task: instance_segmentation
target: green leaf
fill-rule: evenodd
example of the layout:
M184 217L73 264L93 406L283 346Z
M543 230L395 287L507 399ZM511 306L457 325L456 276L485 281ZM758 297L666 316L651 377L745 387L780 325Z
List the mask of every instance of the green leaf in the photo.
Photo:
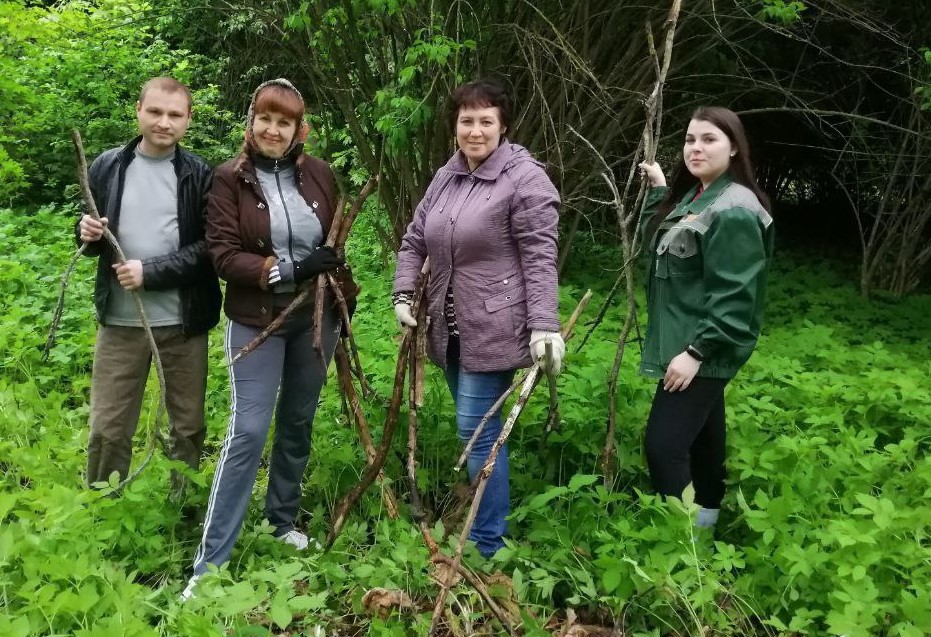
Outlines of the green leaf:
M604 572L602 578L602 586L606 594L612 594L619 586L621 582L621 574L619 569L615 568L611 568Z
M292 614L285 596L281 595L276 595L269 609L269 616L281 629L285 629L292 622Z
M569 482L568 487L569 492L577 492L582 488L590 485L598 481L602 476L591 474L577 474L572 476Z
M292 612L306 613L312 611L322 609L326 607L326 602L329 594L326 590L310 595L299 595L292 598L288 601L288 605Z

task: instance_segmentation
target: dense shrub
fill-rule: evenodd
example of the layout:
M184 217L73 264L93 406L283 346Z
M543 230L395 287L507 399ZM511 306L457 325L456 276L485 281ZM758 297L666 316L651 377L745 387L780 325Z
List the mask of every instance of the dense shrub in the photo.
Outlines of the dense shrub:
M146 2L107 0L92 3L76 0L55 4L48 8L19 0L0 0L0 88L0 205L15 201L46 202L61 200L66 185L74 181L74 162L70 138L71 129L78 126L83 132L89 158L107 148L124 142L136 134L134 106L141 86L150 77L167 74L192 85L196 116L187 142L214 162L231 156L236 146L229 135L236 118L220 107L216 86L199 86L195 82L213 61L174 48L155 34L151 25L139 19L151 8Z
M767 329L758 352L729 388L731 485L716 538L694 537L689 501L660 504L648 491L641 439L653 383L636 375L636 346L623 370L617 443L620 473L612 491L595 474L605 421L605 379L619 325L612 312L583 351L571 354L560 382L562 429L541 446L546 400L536 399L517 427L512 448L513 541L490 562L469 551L466 561L478 571L503 571L491 589L503 604L520 604L528 634L552 634L543 628L551 614L573 607L585 621L607 623L622 615L627 635L698 634L707 626L716 634L922 635L931 632L931 515L926 503L931 489L929 365L931 358L931 297L919 296L891 305L865 303L843 278L843 267L809 258L803 268L785 257L773 275ZM72 284L58 344L48 365L38 360L60 273L72 249L68 209L46 208L31 214L0 211L0 238L10 249L1 261L0 300L7 309L0 330L0 594L0 635L268 635L283 630L308 634L424 635L436 589L427 566L427 550L409 519L388 520L376 488L366 496L330 553L295 554L272 540L260 515L265 469L231 563L206 582L200 597L188 606L176 603L200 532L196 512L202 509L227 415L227 380L218 330L213 333L208 398L208 457L184 506L167 501L169 463L160 456L119 500L86 491L81 485L93 330L90 260L81 261ZM322 539L333 504L357 479L364 461L355 434L343 419L335 382L329 384L314 429L314 452L306 479L301 525ZM389 286L366 211L349 246L363 289L355 324L367 371L379 393L387 393L394 367L393 317L386 302ZM439 511L454 508L443 500L461 477L451 472L455 435L451 402L440 375L432 369L421 419L420 486ZM410 615L371 620L360 610L361 595L374 586L405 589L418 609ZM615 257L612 248L591 245L561 291L562 309L568 312L580 290L597 280L598 264ZM466 586L457 589L455 615L494 635L499 629L483 623L481 600ZM401 461L393 457L386 470L399 496L404 497ZM154 416L154 392L150 392L139 433L140 444ZM385 407L377 400L365 406L377 424Z

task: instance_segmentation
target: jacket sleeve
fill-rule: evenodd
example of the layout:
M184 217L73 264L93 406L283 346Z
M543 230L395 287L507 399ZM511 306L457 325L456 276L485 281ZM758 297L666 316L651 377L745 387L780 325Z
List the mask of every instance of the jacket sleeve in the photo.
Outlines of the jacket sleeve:
M758 337L758 330L753 326L754 314L760 296L766 265L766 253L762 228L755 212L741 208L722 211L702 239L703 273L705 287L704 316L698 324L691 344L705 358L711 358L723 346L740 348L753 347Z
M558 250L557 246L559 193L542 168L538 167L529 172L518 181L511 203L510 222L511 235L517 246L526 290L527 318L527 327L532 330L558 331L560 327L558 313L558 279L557 268Z
M172 252L143 260L143 287L147 290L165 290L195 285L209 273L213 275L207 248L206 239L201 239ZM211 180L211 172L208 168L200 178L196 201L190 203L195 207L192 213L200 218L202 223L206 223L207 203ZM184 205L179 200L179 206Z
M101 200L102 185L101 180L106 178L102 174L102 166L104 162L102 156L98 156L92 163L88 170L88 183L91 193L93 199L98 211L104 210L105 216L105 202ZM89 243L83 253L85 257L98 257L103 251L107 243L106 239L102 238L98 241ZM76 242L79 247L83 243L80 237L80 229L79 225L83 214L89 214L89 211L83 210L75 223L74 230L75 238Z
M641 213L638 225L642 243L648 251L650 238L645 235L650 222L659 210L660 205L670 189L666 186L656 186L650 188L646 196L643 209Z
M239 229L239 209L236 191L235 177L229 172L218 169L214 174L207 205L207 228L206 239L208 252L218 275L226 281L240 285L263 289L267 289L267 257L243 249Z
M424 262L427 257L427 252L424 234L426 215L431 206L431 202L435 192L438 175L434 175L434 177L417 207L412 220L409 224L401 243L397 256L397 264L394 278L393 295L401 292L410 293L415 290L416 282Z

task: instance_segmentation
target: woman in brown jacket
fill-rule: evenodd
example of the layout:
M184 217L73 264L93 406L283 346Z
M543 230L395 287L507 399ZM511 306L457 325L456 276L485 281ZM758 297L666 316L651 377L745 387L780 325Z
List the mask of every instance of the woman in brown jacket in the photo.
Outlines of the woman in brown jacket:
M216 170L208 204L207 242L210 255L219 276L227 282L224 308L227 316L226 353L230 360L294 299L298 285L314 282L316 274L338 268L342 263L333 249L321 245L329 230L336 204L336 188L332 171L326 162L302 153L307 127L302 96L290 82L279 78L260 85L253 94L243 152ZM230 368L232 414L216 470L204 524L203 538L194 560L194 574L181 597L187 599L209 563L219 566L228 560L243 523L274 409L276 413L276 427L270 462L265 512L279 539L301 550L308 546L308 537L293 526L300 504L302 476L309 457L313 418L329 362L342 326L332 302L323 311L324 361L312 346L312 307L298 309L259 347Z

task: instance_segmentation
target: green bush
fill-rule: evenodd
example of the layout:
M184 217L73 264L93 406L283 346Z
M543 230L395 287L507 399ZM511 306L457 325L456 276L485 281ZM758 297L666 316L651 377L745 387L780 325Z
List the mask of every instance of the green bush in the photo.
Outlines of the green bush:
M45 7L19 0L0 0L0 77L0 203L60 201L66 185L74 182L75 168L70 133L75 126L82 130L89 158L136 135L134 106L141 86L150 77L169 74L190 85L213 62L175 48L157 36L140 17L152 8L143 1L100 0L96 2L74 0ZM217 87L193 85L195 115L189 142L214 163L232 156L237 144L229 136L237 118L220 107Z
M545 622L571 606L589 623L611 624L620 615L629 635L698 634L706 628L719 635L892 635L908 637L931 633L931 515L926 502L931 490L930 420L931 297L918 295L894 304L866 303L834 264L809 259L802 266L786 256L772 274L767 326L758 351L728 389L730 487L715 539L693 533L691 496L664 504L650 494L641 447L653 382L636 375L636 345L632 345L621 375L617 445L619 473L613 492L596 475L605 422L606 381L621 317L613 310L582 352L570 354L560 384L562 427L541 444L547 401L535 398L515 430L511 447L513 510L509 546L488 562L469 549L465 559L474 570L507 573L489 588L501 600L520 603L528 635L552 634ZM0 210L0 238L10 250L1 260L0 301L6 309L0 339L0 635L223 635L320 634L425 635L436 590L419 530L405 517L389 520L376 487L363 498L331 552L298 554L274 541L261 515L266 470L262 468L246 522L230 564L204 581L201 595L188 605L177 603L200 533L195 512L203 509L228 414L228 388L219 329L211 333L207 458L183 507L167 501L170 463L160 455L120 499L82 488L94 322L91 302L92 260L82 259L72 280L58 343L46 365L39 358L60 275L73 249L70 228L75 209L46 207L34 212ZM331 379L315 422L313 454L305 482L301 525L320 540L325 536L331 508L356 482L365 462ZM363 290L354 324L367 374L382 397L391 389L396 351L388 279L366 208L348 248ZM440 373L431 367L421 421L418 485L436 509L448 512L450 487L463 479L451 469L457 447L452 404ZM564 313L598 276L597 262L615 258L613 247L589 246L560 292ZM372 587L403 588L415 602L415 612L377 620L362 612L361 597ZM454 617L494 634L475 592L463 585L455 590ZM385 472L403 503L403 462L392 454ZM140 446L155 414L153 382L140 424ZM385 405L377 399L364 405L378 438ZM443 524L436 522L433 535L444 545ZM403 431L395 447L404 450Z

